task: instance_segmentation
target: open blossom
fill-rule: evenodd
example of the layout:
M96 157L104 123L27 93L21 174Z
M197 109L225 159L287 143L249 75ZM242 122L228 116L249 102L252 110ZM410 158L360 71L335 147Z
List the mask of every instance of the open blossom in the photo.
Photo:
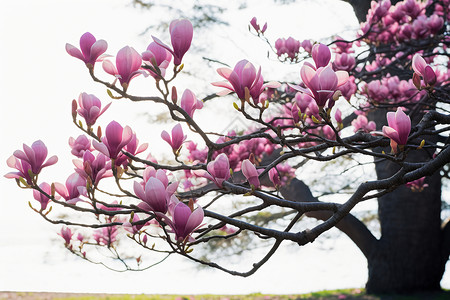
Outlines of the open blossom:
M158 80L165 76L166 70L172 58L172 54L167 50L161 46L154 42L151 42L147 48L147 50L142 53L142 59L144 63L150 66L155 69L159 69L159 74L156 73L150 70L148 70L151 76Z
M417 79L418 76L422 77L426 86L433 86L436 82L436 75L434 71L419 54L415 54L412 60L412 67L415 73L414 74L416 78L413 77L413 81L414 81L416 86L419 88L421 87L420 80Z
M181 64L182 59L185 54L190 48L193 36L193 28L192 24L189 20L185 19L178 19L172 21L169 27L170 34L171 38L172 49L157 38L152 36L153 40L159 45L166 49L173 55L174 59L174 64L177 66Z
M174 192L174 188L170 185L168 186L164 184L161 180L155 177L150 177L146 182L144 188L139 182L134 182L134 191L137 197L138 197L144 202L138 205L141 208L148 211L159 212L164 214L168 211L170 199Z
M182 128L180 124L178 124L173 127L172 132L172 136L170 136L168 132L164 130L162 131L161 135L162 139L166 141L172 148L174 152L178 151L181 147L187 136L183 134Z
M133 133L130 127L126 126L124 129L117 121L113 121L108 124L105 131L105 136L101 137L102 144L93 139L93 145L95 149L112 159L116 159L123 148L130 142L133 137Z
M391 146L395 152L397 145L406 145L411 128L411 122L410 117L406 115L400 107L398 107L396 112L388 112L387 115L388 126L383 126L382 131L385 136L391 139Z
M15 168L20 172L11 172L5 175L6 178L17 178L17 179L21 177L27 180L28 183L31 183L29 173L28 175L29 169L35 175L39 174L42 168L55 164L58 160L57 156L52 156L45 162L48 152L47 148L44 143L40 140L33 142L32 147L30 147L23 143L23 151L17 149L13 154L7 161L9 167Z
M73 155L81 158L87 150L88 151L92 151L93 149L91 145L91 141L84 135L80 135L75 139L72 137L69 138L69 145L72 149L71 152Z
M106 51L108 46L106 41L102 40L97 40L91 33L87 32L81 36L80 41L80 49L79 49L72 45L67 43L65 47L68 54L81 60L85 62L88 67L93 68L96 61L100 61L99 57Z
M234 91L237 95L239 99L244 100L245 98L245 89L247 88L251 97L252 97L255 104L259 103L259 97L265 88L276 88L280 86L280 83L276 82L270 82L265 85L261 72L261 67L257 72L253 64L246 60L241 60L236 65L233 70L226 68L220 68L216 71L229 82L214 82L212 85L228 89L217 94L222 96Z
M87 180L89 178L91 182L96 186L102 178L114 176L111 169L111 162L109 158L103 154L99 152L95 157L90 151L86 151L83 156L83 161L79 160L73 160L75 167L75 171L82 177Z
M191 90L187 89L183 92L183 94L181 98L180 103L181 108L187 112L192 119L195 110L200 109L203 107L203 102L197 99L195 95Z
M40 202L41 206L41 210L45 210L50 200L51 199L37 190L33 190L33 198ZM48 183L44 182L39 185L39 186L43 191L49 195L51 195L51 187Z
M140 145L136 135L133 131L131 141L122 149L125 151L129 153L134 156L145 151L148 147L148 143L144 143ZM128 165L128 156L122 153L119 153L118 158L117 157L115 164L118 165L116 166L121 165L125 167Z
M260 186L259 175L260 172L258 172L254 164L249 161L251 160L245 159L246 160L242 161L241 168L242 172L248 181L250 185L252 185L256 187L257 188Z
M195 240L190 236L201 224L204 217L204 213L203 209L199 206L193 210L187 205L182 202L178 202L175 206L172 213L172 220L171 220L165 216L161 216L162 220L168 224L171 228L175 234L175 238L178 242L191 241Z
M114 75L119 81L122 86L125 90L127 89L131 80L135 77L141 74L145 74L145 72L141 70L142 59L140 54L136 50L128 46L126 46L118 51L116 58L116 66L111 61L107 60L103 61L102 65L105 72L109 74Z
M348 81L348 73L345 71L333 71L331 66L321 67L315 70L311 64L304 64L301 69L300 72L302 80L308 89L302 87L297 85L290 85L292 88L310 95L316 102L319 107L324 107L327 101L331 99L329 106L333 106L334 102L332 98L335 92Z
M356 132L360 130L366 132L370 132L376 130L376 123L372 121L369 122L366 116L362 115L358 115L358 117L354 120L351 123L354 128L354 132Z
M67 179L65 185L60 183L55 183L55 188L56 192L60 195L70 204L74 204L80 200L81 202L80 195L87 196L86 187L86 178L83 178L79 173L72 173Z
M94 95L83 92L79 95L78 102L80 107L81 108L77 109L78 114L84 118L88 127L90 127L95 124L96 120L108 109L111 103L107 104L102 110L101 107L101 101Z
M207 172L202 172L196 171L195 174L199 176L204 177L214 182L218 187L223 188L223 182L227 180L231 177L230 172L230 166L228 158L225 153L221 153L214 159L216 160L210 161L207 165Z

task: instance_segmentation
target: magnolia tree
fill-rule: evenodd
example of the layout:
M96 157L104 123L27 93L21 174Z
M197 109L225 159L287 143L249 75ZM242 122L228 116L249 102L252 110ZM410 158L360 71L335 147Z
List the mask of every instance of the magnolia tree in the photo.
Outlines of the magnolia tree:
M87 33L81 35L80 48L66 43L67 53L85 64L92 79L107 88L108 95L116 101L153 102L165 107L176 125L161 132L161 140L170 145L174 156L170 162L162 163L146 151L149 145L138 140L139 131L112 120L102 120L108 126L102 127L96 124L109 105L93 94L81 93L72 103L72 120L83 134L69 139L75 170L64 182L44 182L39 179L42 169L58 162L56 155L47 159L47 147L39 140L14 152L6 163L16 170L5 175L15 180L19 187L32 190L35 201L29 203L32 209L50 223L63 224L60 234L68 250L86 260L119 270L144 270L174 254L234 275L249 276L267 262L283 242L291 242L303 247L331 228L337 227L349 236L369 260L368 292L438 289L449 253L449 226L441 226L440 209L441 174L450 160L449 133L450 116L448 109L450 88L448 51L450 4L449 0L421 2L406 0L393 6L389 0L374 2L354 39L347 40L337 37L327 45L316 41L279 38L273 44L264 36L268 25L261 26L254 17L249 26L252 33L268 43L280 62L299 63L299 76L290 83L265 80L266 74L247 60L238 61L233 69L218 68L217 94L208 98L230 94L235 100L229 110L235 110L252 124L242 132L229 131L226 135L211 132L197 120L195 112L204 106L192 90L176 89L176 79L183 70L183 58L190 48L193 37L193 27L188 19L173 20L170 25L171 46L156 38L141 53L127 45L118 51L114 60L107 54L107 42ZM304 183L296 178L296 171L308 170L308 164L326 164L333 161L342 162L350 173L370 162L375 162L377 179L352 178L354 190L343 203L318 201ZM266 254L242 271L197 255L196 249L216 241L228 241L250 232L256 238L272 243ZM378 198L381 238L377 239L364 224L350 213L357 203ZM137 75L156 85L159 95L138 97L127 91ZM299 222L304 215L321 220L309 229ZM261 223L255 217L264 213L271 216L270 221ZM198 143L187 141L187 136L197 136ZM66 217L59 218L55 210L64 212ZM143 252L155 253L151 256L142 256ZM350 157L355 164L345 163ZM240 206L229 206L238 201Z

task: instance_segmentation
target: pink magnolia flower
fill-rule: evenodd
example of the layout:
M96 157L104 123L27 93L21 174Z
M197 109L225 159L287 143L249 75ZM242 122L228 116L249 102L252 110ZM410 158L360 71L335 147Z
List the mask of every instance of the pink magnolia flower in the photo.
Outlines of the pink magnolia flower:
M369 122L366 116L364 115L358 115L358 117L354 120L351 123L354 128L354 132L361 130L365 132L370 132L376 130L376 126L375 122L371 121Z
M237 95L239 99L244 100L245 98L245 89L247 88L256 105L259 101L259 98L262 92L266 88L276 88L280 86L280 83L276 82L270 82L265 85L261 73L261 69L260 67L257 73L253 64L246 60L241 60L236 65L233 70L226 68L220 68L216 71L229 82L214 82L212 85L228 89L217 94L222 96L234 91Z
M133 216L132 222L128 221L125 222L121 225L125 228L124 229L133 234L135 234L139 232L140 230L145 224L134 225L131 223L134 223L140 221L139 215L135 214Z
M88 181L88 177L94 185L98 185L99 181L103 178L105 178L113 176L113 173L111 169L111 162L109 158L102 153L98 153L95 157L90 151L86 151L83 156L83 161L79 160L73 160L75 167L75 171L82 177Z
M333 66L334 70L339 70L348 71L352 70L355 65L355 57L346 53L341 53L343 54L336 54L335 58L333 62Z
M181 147L187 136L185 135L184 134L182 128L180 124L178 124L173 127L172 132L172 136L170 136L168 132L164 130L163 130L161 134L161 138L167 142L172 148L174 152L177 152Z
M80 195L87 196L86 185L86 178L83 178L79 173L72 173L67 179L65 185L59 183L55 183L55 188L56 192L62 196L69 204L74 204L78 202L83 200L80 199Z
M336 109L335 114L335 119L337 122L338 123L342 123L343 119L342 121L342 112L338 109Z
M436 75L432 68L427 64L423 57L418 54L415 54L412 60L412 67L415 72L417 75L422 77L424 81L427 86L433 86L436 82Z
M391 145L394 151L397 147L397 145L406 145L411 128L411 121L409 117L403 111L399 106L396 112L388 112L387 115L388 126L383 126L382 131L385 136L391 139Z
M260 172L258 172L254 164L249 161L251 160L246 159L242 161L241 168L242 171L247 180L248 180L249 184L254 186L257 188L260 186L259 175Z
M260 27L258 23L257 22L257 18L255 17L253 17L250 22L251 26L255 29L255 31L259 33L259 32L264 33L267 29L267 23L264 24L262 30Z
M281 184L281 179L278 171L276 167L272 168L271 168L268 173L269 179L273 184L275 187L279 187Z
M108 157L112 159L116 159L123 147L124 147L130 142L133 137L133 133L130 127L126 126L124 129L117 121L113 121L108 124L105 131L105 136L101 137L102 144L93 139L93 144L94 148Z
M173 50L157 38L152 36L153 40L159 45L168 50L174 57L174 64L177 66L181 64L182 59L185 54L190 48L193 36L193 28L192 24L189 20L185 19L178 19L172 21L169 27L171 38L171 42Z
M418 179L417 179L413 181L406 183L406 186L410 188L413 192L422 192L424 189L425 188L429 186L429 185L424 183L425 179L425 177L423 177Z
M31 168L30 164L25 161L18 159L12 155L7 160L7 164L10 168L14 168L19 171L17 172L10 172L4 175L4 177L18 179L23 178L28 184L32 184L32 180L29 172L31 172Z
M81 36L80 41L80 45L81 51L73 45L67 43L65 47L68 54L81 60L85 62L86 65L90 68L94 67L95 62L100 61L99 57L106 51L108 46L106 41L102 40L97 40L91 33L87 32Z
M338 89L338 88L344 84L348 81L348 73L345 71L338 71L334 72L330 66L320 67L316 70L309 64L304 64L301 69L300 72L302 80L309 90L297 85L289 85L293 88L297 90L305 93L309 95L314 98L317 104L320 108L324 107L327 101L332 98L334 94ZM334 104L334 101L328 105L331 106Z
M95 124L97 118L101 116L109 107L111 103L107 104L102 110L101 107L101 102L96 96L92 94L88 94L83 92L79 96L78 101L80 108L77 110L78 114L84 118L88 127L90 127Z
M164 214L168 211L169 203L171 196L175 192L172 185L167 186L159 179L155 177L150 177L146 182L144 187L139 183L135 181L134 184L134 191L137 197L138 197L144 202L140 204L138 206L147 211L159 212Z
M116 67L112 62L108 60L103 61L102 65L104 70L109 74L113 75L118 78L120 83L125 90L127 89L131 80L135 77L141 74L145 74L145 72L141 70L142 59L140 54L136 50L128 46L126 46L118 51L116 58Z
M130 141L123 149L125 151L129 153L134 156L145 151L148 147L148 143L146 143L139 145L139 141L135 133L132 133L132 137ZM115 162L116 167L117 166L122 164L125 168L128 164L129 157L122 153L119 153L118 157Z
M40 202L41 206L41 211L45 210L50 200L51 199L37 190L33 190L33 198ZM43 191L49 195L51 195L51 187L48 183L44 182L39 185L39 186Z
M227 180L231 177L230 172L230 166L228 158L225 153L221 153L214 159L216 160L210 161L207 165L207 172L203 172L199 171L193 172L197 175L208 179L214 182L218 187L223 188L223 182Z
M192 119L194 113L196 109L201 109L203 106L203 102L197 99L195 95L191 90L187 89L183 92L182 98L181 96L180 104L181 108L187 112Z
M61 232L58 234L65 240L65 244L66 246L70 245L70 244L73 234L70 228L66 227L62 227L64 228L61 228Z
M69 138L69 146L72 148L71 153L75 156L82 158L85 152L87 151L91 151L94 149L91 145L91 141L84 135L80 135L75 139L72 137Z
M45 162L48 152L47 148L44 143L40 140L33 142L32 147L23 144L23 151L17 150L13 153L14 158L10 157L7 162L10 167L16 168L20 172L14 172L4 175L8 178L17 178L22 177L26 179L30 178L29 174L26 174L26 176L22 176L24 172L28 172L29 169L35 175L39 174L42 168L55 164L58 160L57 156L52 156ZM17 159L21 161L19 163Z
M325 45L321 43L317 44L315 44L312 48L312 57L315 63L316 68L325 67L327 66L331 58L331 52L329 48Z
M164 216L162 216L163 221L167 223L171 228L175 234L175 239L179 242L190 241L194 241L191 235L198 227L200 227L204 217L204 213L203 209L199 206L193 210L188 206L182 202L178 202L175 206L173 210L172 220L171 220Z
M151 42L147 48L147 50L142 53L142 59L144 62L146 64L157 70L158 68L160 73L158 74L150 70L148 70L151 76L158 80L165 76L166 70L172 58L172 54L167 50L161 46L154 42Z
M103 227L95 230L93 236L94 240L100 245L104 245L109 246L115 242L118 234L117 226L109 226L107 227Z

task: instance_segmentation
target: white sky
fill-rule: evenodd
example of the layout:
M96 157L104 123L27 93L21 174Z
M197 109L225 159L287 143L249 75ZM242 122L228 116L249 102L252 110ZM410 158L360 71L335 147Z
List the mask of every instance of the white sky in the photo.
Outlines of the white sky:
M317 290L363 286L367 278L366 262L359 250L343 235L335 241L333 251L320 251L320 245L310 245L299 249L295 247L284 248L251 278L233 277L218 271L198 270L179 258L172 258L151 270L140 273L115 273L75 258L64 251L61 241L55 243L57 227L47 223L29 209L27 202L34 201L30 191L19 190L13 180L7 180L2 175L10 171L5 160L24 143L29 145L38 138L46 142L50 155L57 154L60 159L57 166L46 169L42 179L63 182L72 171L67 140L80 134L71 123L70 102L82 92L94 93L105 103L110 102L104 88L91 81L82 62L67 55L64 49L66 41L78 47L79 38L86 30L109 43L108 53L114 55L126 44L142 52L150 41L150 33L145 36L140 35L154 18L151 13L128 6L128 1L110 0L25 0L20 1L1 1L0 6L0 58L0 85L1 97L0 120L2 145L0 152L1 218L4 224L0 228L0 290L132 293L297 293ZM233 65L240 59L247 58L265 70L267 47L247 32L248 21L255 15L261 23L269 21L268 35L273 41L278 37L323 38L357 24L351 9L339 0L309 1L309 9L297 3L288 9L268 1L263 3L248 1L259 6L258 10L242 11L229 16L232 27L221 27L214 37L194 33L193 46L214 50L210 56ZM137 113L143 110L158 111L157 106L146 104L131 107L129 102L115 102L99 121L104 127L111 118L131 126L143 142L159 138L161 125L150 127L146 119ZM195 82L196 94L203 96L215 90L210 85L201 84L190 76L184 76L179 84L179 91ZM132 92L148 94L150 84L141 77L132 81ZM269 64L268 70L282 67L284 76L298 75L298 66L284 66ZM230 105L215 110L207 105L208 110L199 112L199 118L208 119L208 115L216 114L222 109L233 111ZM221 78L212 71L218 66L213 66L210 73L200 74L212 82ZM185 60L187 69L200 61L188 55ZM219 131L229 122L225 119L214 123ZM450 278L446 275L443 282L444 287L450 288ZM167 36L161 35L162 39L167 41ZM96 69L101 75L101 67Z

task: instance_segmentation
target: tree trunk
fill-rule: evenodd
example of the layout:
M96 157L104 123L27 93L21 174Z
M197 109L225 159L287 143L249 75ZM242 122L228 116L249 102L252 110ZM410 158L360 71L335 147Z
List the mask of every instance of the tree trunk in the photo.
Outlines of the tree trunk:
M440 290L440 283L448 256L442 255L443 237L440 214L441 210L441 177L438 171L426 178L427 187L421 192L413 192L404 185L378 199L378 213L381 230L381 237L376 246L367 256L369 276L366 288L368 293L403 293L426 290ZM398 166L389 161L383 161L376 163L377 179L383 179L391 176L398 170ZM416 150L408 153L408 161L420 162L429 159L432 154L424 150ZM377 124L382 124L386 114L383 110L378 110L374 115ZM389 152L391 149L382 149Z

